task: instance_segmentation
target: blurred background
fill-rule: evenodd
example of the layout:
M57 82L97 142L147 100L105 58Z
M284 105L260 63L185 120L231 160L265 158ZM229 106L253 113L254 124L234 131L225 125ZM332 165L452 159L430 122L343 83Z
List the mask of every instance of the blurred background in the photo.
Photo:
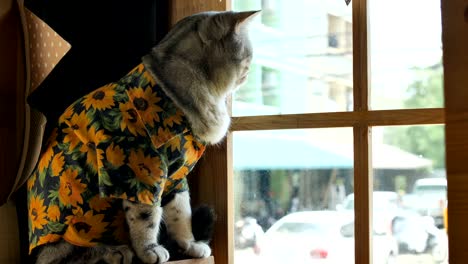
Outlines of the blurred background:
M235 263L352 263L354 256L354 217L353 128L326 128L289 130L234 132L233 140L235 196ZM244 116L353 111L353 78L352 9L341 0L320 1L316 0L265 0L259 1L233 0L233 10L263 9L253 23L250 31L254 46L254 60L248 81L233 97L233 116ZM448 254L444 213L447 207L444 138L444 125L412 125L404 126L372 127L373 209L373 263L446 263ZM443 88L440 7L440 0L394 1L390 2L368 0L369 73L370 110L433 108L443 107ZM424 12L417 11L424 5Z

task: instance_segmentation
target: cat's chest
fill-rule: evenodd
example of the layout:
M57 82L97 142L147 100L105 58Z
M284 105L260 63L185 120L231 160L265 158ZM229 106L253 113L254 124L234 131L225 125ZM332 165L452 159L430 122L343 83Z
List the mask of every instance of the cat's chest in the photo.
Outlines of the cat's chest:
M191 124L194 134L204 142L208 144L217 144L224 138L228 131L230 124L231 119L229 115L225 106L224 105L219 107L213 111L204 115L198 117L196 116L189 116L189 120Z

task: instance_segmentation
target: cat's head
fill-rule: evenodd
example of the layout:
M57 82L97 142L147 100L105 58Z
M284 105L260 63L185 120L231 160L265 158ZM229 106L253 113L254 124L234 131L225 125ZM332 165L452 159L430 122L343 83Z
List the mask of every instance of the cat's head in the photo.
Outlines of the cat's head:
M204 78L208 83L214 94L225 96L244 83L247 77L252 57L252 47L248 34L248 24L259 11L236 12L226 11L224 12L203 12L184 18L175 25L166 36L153 50L152 54L161 66L168 62L170 67L175 69L178 78L184 78L184 70L193 71L187 80L178 80L179 83L194 81L204 81L196 78Z

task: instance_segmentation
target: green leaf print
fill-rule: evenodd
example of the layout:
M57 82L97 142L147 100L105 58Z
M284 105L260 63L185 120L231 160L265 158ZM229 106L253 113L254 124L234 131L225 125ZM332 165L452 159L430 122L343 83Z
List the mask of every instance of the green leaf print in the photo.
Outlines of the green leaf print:
M119 102L124 102L128 101L128 97L126 93L124 92L125 88L120 88L120 89L114 96L114 101ZM119 87L125 87L123 86L116 86Z
M49 222L47 226L49 230L55 233L57 233L62 232L66 225L64 223L54 222Z
M73 160L77 160L81 158L82 155L83 157L84 153L83 153L78 150L79 151L73 151L71 154ZM76 150L79 148L74 149Z
M108 186L113 186L113 185L110 179L109 175L106 170L102 169L99 174L99 182L102 183L103 183Z
M50 190L49 193L48 198L52 201L50 202L54 202L58 197L58 188L54 189L56 190Z
M45 170L44 170L40 173L39 174L39 182L41 187L42 187L43 189L44 185L45 178L49 169Z
M33 239L32 239L30 244L35 245L37 244L37 237L35 236L33 236ZM30 233L31 235L33 234L31 233Z

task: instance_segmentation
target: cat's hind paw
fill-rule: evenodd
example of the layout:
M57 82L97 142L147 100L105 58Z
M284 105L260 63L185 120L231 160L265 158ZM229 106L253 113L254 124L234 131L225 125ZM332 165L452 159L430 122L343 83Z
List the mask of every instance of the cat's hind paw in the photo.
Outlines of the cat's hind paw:
M168 261L170 256L169 253L163 246L155 244L151 244L146 247L141 256L139 256L140 260L144 263L149 264L159 263L163 263Z
M186 253L188 255L195 258L205 258L211 255L211 248L206 243L199 241L192 241L194 242L190 242L187 248Z

